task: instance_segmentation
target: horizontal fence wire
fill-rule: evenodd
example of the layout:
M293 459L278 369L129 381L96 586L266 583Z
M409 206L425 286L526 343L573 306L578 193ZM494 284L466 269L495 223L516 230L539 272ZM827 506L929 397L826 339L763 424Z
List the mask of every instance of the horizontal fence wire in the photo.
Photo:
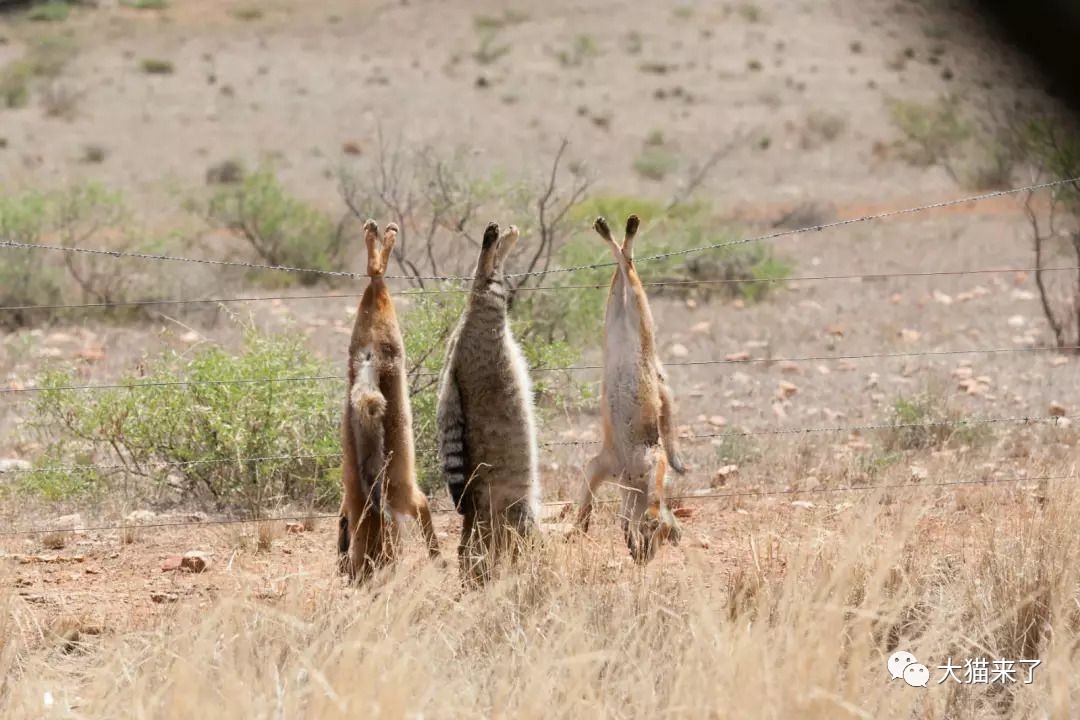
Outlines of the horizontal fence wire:
M916 357L939 357L978 354L991 355L1042 352L1064 353L1080 350L1080 346L1048 346L1042 347L980 348L834 355L755 357L663 362L664 368L721 365L779 364L785 363L843 361ZM304 382L344 381L348 377L344 375L317 375L313 376L286 376L274 378L245 378L221 380L183 380L73 385L12 387L0 388L0 394L36 393L58 391L83 391L117 389L132 389L185 386L243 385ZM602 365L574 365L532 368L529 372L538 373L593 371L602 369ZM411 377L437 377L439 373L425 372L411 373Z
M926 490L938 488L969 486L987 486L1018 483L1037 483L1077 479L1075 475L1052 475L1048 476L1016 476L1004 478L988 478L931 482L911 482L874 485L861 485L827 488L788 488L772 490L758 490L694 493L671 496L665 500L673 504L757 497L830 494ZM238 518L151 523L128 523L66 528L46 528L38 527L0 531L0 537L19 537L45 534L120 531L132 531L186 527L203 527L280 522L299 522L339 518L337 513L325 513L261 518ZM577 501L561 500L541 503L546 507L573 506ZM611 498L594 500L594 505L614 504L620 500ZM456 511L450 508L432 509L432 514L450 514Z
M857 280L869 282L900 278L939 277L976 275L1079 271L1080 266L1056 266L1052 267L991 268L963 270L927 271L903 271L879 273L861 273L751 278L716 278L650 281L642 282L645 287L693 287L719 285L773 284ZM361 292L344 293L179 299L160 299L108 302L0 306L0 312L89 309L115 309L136 307L202 304L224 304L275 301L279 302L338 299L359 299ZM605 282L592 284L524 286L517 288L517 292L584 290L608 290L610 284ZM392 293L398 297L470 293L470 289L463 288L405 290Z
M951 427L956 428L984 426L998 424L1021 425L1062 425L1080 419L1080 415L1056 416L1009 416L954 419L919 423L887 422L846 425L750 430L739 430L681 435L679 440L692 441L740 437L856 433L869 431ZM179 468L210 464L246 464L292 460L340 459L341 453L336 453L286 454L247 457L205 458L195 460L147 463L145 468L135 461L106 464L45 465L36 468L11 468L0 475L19 475L40 472L131 471L139 475L164 468ZM538 447L567 447L600 445L599 440L565 440L539 442Z
M1080 178L1066 178L900 209L774 232L669 252L640 257L635 262L642 263L683 256L745 244L764 241L923 212L974 203L1025 192L1031 192L1080 182ZM335 277L358 278L368 277L366 273L313 269L240 261L220 260L128 251L99 249L39 243L27 243L5 240L0 242L0 248L35 250L170 262L187 263ZM613 267L615 263L609 261L506 275L513 278L551 275ZM386 279L462 282L471 280L472 276L429 276L385 275Z

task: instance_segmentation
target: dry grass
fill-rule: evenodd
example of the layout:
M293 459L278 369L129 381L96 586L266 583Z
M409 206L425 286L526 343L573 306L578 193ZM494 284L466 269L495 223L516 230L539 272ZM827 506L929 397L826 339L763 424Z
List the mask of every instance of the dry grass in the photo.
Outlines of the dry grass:
M44 630L35 607L14 594L0 595L0 715L39 718L48 692L56 710L87 718L158 717L569 717L844 718L848 717L987 718L1066 717L1077 688L1072 657L1077 635L1077 538L1072 522L1080 503L1070 488L1061 484L1040 502L1023 489L983 488L954 491L981 497L957 513L954 492L908 494L891 503L874 494L845 509L803 513L783 529L759 506L760 525L737 541L744 549L737 567L711 568L704 552L691 548L666 550L644 572L628 563L618 543L550 541L520 569L482 591L462 592L452 572L415 559L369 588L351 591L329 576L291 576L274 595L241 586L206 607L178 605L150 628L117 630L103 636ZM1031 686L938 685L939 666L947 658L1042 659ZM916 689L888 679L884 661L896 648L909 650L932 670L929 688ZM972 507L993 511L994 523L982 522Z

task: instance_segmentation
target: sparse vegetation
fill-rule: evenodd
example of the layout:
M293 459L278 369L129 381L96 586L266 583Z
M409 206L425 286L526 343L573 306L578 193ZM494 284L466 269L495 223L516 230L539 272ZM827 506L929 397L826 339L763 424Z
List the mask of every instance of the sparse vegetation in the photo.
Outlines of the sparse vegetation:
M234 7L230 11L231 15L235 18L242 21L253 21L261 19L265 14L263 8L254 4L247 4Z
M144 58L140 64L140 68L144 73L154 75L163 75L172 74L175 68L171 61L155 58Z
M894 123L905 136L899 144L901 156L910 163L920 166L939 165L954 181L979 190L1008 187L1018 158L1014 132L1010 126L974 122L965 117L958 98L944 95L934 103L925 104L895 100L890 101L889 109Z
M146 387L100 391L90 404L79 394L58 389L78 382L76 376L68 370L49 371L40 376L31 425L51 447L51 454L20 480L22 491L54 496L107 490L129 495L128 499L202 499L222 509L242 506L256 515L272 502L297 501L329 508L339 496L334 469L338 467L339 383L281 380L285 378L320 376L328 373L295 336L266 336L249 329L242 354L235 356L218 347L204 347L186 354L168 353L146 362L118 384ZM117 470L55 470L56 463L77 461L97 457Z
M569 68L582 66L587 62L600 55L599 45L591 35L583 34L578 34L573 39L569 47L557 50L555 55L561 66Z
M842 115L821 110L815 110L808 114L801 138L801 144L804 149L812 149L834 141L844 132L847 126L846 118Z
M342 250L345 238L343 225L332 221L326 214L308 206L287 193L272 170L267 167L245 177L239 183L221 188L211 200L207 212L210 223L227 227L245 240L266 264L328 271L343 270ZM304 284L310 285L326 278L318 273L285 273L275 272L258 275L259 282L277 284L297 279Z
M738 5L738 13L741 18L747 22L754 23L762 22L764 18L764 14L761 8L756 3L749 2Z
M494 32L510 26L517 25L526 22L529 18L528 14L520 10L508 8L502 14L496 15L490 15L482 14L474 17L474 25L476 29L482 33L487 32Z
M646 144L633 163L633 169L640 175L648 180L657 181L663 180L671 173L679 168L679 160L676 154L665 147Z
M121 0L120 4L127 7L143 10L161 10L168 7L168 0Z
M24 56L0 69L0 105L9 108L17 108L27 106L30 96L30 85L36 81L48 81L56 79L76 52L71 40L63 36L46 36L35 41L27 50Z
M1036 271L1035 276L1043 313L1052 333L1057 347L1073 353L1080 352L1080 279L1073 274L1046 273L1046 267L1057 264L1053 257L1066 255L1076 262L1080 260L1080 185L1072 182L1049 189L1045 210L1035 203L1038 197L1033 190L1027 194L1025 209L1030 225ZM1042 118L1031 122L1020 131L1019 150L1042 178L1063 179L1080 177L1080 142L1075 141L1075 134L1052 119Z
M31 192L0 197L0 235L20 243L39 243L46 237L65 245L96 245L104 249L124 250L147 247L145 241L137 240L129 231L129 219L122 197L100 185L91 183L52 193ZM120 302L136 289L149 295L152 289L143 287L144 279L108 256L64 254L61 260L28 250L11 250L6 252L10 262L0 265L0 303L7 305L49 305L63 301L102 302ZM11 311L0 316L0 323L9 328L45 322L54 316L54 310L32 310Z
M473 53L473 57L476 62L481 65L487 65L492 64L510 52L511 47L508 43L497 43L497 36L492 32L481 33L480 44Z
M893 427L883 432L883 444L886 451L898 451L940 449L948 444L974 446L986 441L989 437L990 429L988 425L975 422L966 425L964 414L949 406L941 394L931 389L920 394L908 397L902 396L894 400L892 410Z
M31 7L27 14L29 20L42 22L59 22L67 19L70 12L70 4L65 0L45 0L47 1L37 3Z

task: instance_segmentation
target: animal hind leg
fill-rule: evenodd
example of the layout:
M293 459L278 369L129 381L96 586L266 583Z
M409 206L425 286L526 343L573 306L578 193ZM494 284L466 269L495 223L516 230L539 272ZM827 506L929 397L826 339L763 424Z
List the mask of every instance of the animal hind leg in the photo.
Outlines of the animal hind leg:
M583 488L576 524L577 530L584 534L588 532L593 506L595 492L604 481L609 479L615 474L613 464L614 458L611 449L605 448L587 464Z
M406 502L401 504L406 506L402 508L394 507L395 510L413 517L418 523L428 549L429 557L433 559L440 557L440 548L438 539L434 530L432 516L426 496L416 488L412 488L409 496Z

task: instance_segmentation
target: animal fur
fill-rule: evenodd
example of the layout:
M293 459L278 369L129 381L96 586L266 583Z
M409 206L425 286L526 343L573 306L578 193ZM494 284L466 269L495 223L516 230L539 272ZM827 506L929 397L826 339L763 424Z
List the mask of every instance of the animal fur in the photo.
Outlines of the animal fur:
M393 559L398 534L397 517L405 514L418 520L431 557L439 556L439 546L433 528L427 499L415 483L414 444L411 413L406 382L404 344L389 290L383 278L398 231L397 225L389 224L380 244L376 222L368 220L364 227L368 257L367 272L370 280L359 305L349 346L348 391L342 425L344 499L342 504L338 543L339 565L353 580L361 580Z
M458 552L464 580L482 582L509 546L513 558L521 540L534 532L539 516L539 485L535 426L531 386L524 355L512 335L508 318L508 291L502 265L520 235L513 225L500 238L498 224L492 223L486 228L467 307L449 342L446 361L440 383L437 419L440 458L451 498L464 520Z
M585 485L577 523L581 532L588 532L594 493L605 480L616 480L622 488L622 526L631 555L639 562L648 562L665 539L677 543L680 534L677 522L665 503L664 495L668 467L681 474L686 469L679 455L675 428L673 396L656 353L654 324L647 296L633 263L633 243L639 224L637 216L631 215L627 221L625 238L621 246L616 243L604 218L597 218L594 227L611 249L617 264L609 293L605 319L604 364L601 400L603 443L600 453L587 464Z

